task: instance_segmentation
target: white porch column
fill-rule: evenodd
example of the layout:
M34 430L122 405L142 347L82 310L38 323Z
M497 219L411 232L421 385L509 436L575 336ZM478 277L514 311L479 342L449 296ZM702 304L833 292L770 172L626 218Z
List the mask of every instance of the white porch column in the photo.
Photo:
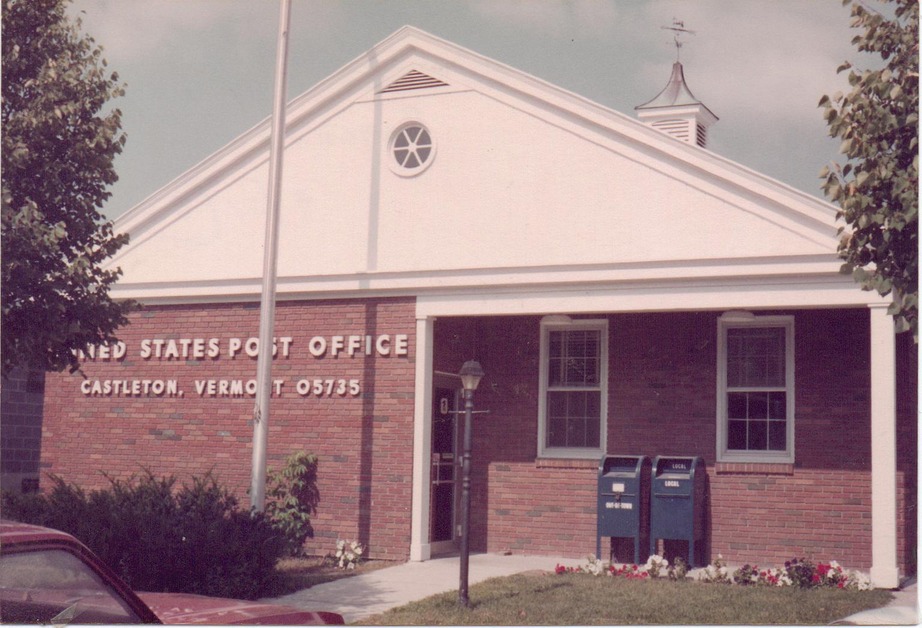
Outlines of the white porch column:
M432 401L433 375L434 318L430 317L417 318L416 326L415 397L413 453L413 471L410 561L424 561L430 559L431 553L429 524L431 452L431 422L430 418Z
M871 373L871 451L872 493L871 497L872 515L872 564L870 574L872 584L878 588L896 588L899 584L897 555L896 458L896 366L895 331L893 319L887 313L886 303L870 307Z

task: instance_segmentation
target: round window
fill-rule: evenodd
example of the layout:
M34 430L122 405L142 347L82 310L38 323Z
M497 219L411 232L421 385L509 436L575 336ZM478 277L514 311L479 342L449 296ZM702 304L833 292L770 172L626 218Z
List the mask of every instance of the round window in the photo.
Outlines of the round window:
M416 174L422 171L431 161L434 155L434 146L429 130L417 123L411 123L401 127L394 135L391 144L391 152L396 164L404 174Z

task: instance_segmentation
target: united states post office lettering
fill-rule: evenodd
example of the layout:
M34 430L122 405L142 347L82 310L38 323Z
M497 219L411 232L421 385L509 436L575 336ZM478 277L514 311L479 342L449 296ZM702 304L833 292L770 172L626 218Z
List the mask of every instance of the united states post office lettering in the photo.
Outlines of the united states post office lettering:
M255 337L199 338L145 338L140 341L137 354L143 360L179 361L208 359L216 360L222 357L233 359L240 357L256 358L259 354L259 339ZM408 355L409 336L405 334L354 335L312 336L304 346L309 355L315 358L348 356L353 357L377 355L383 357L404 357ZM129 347L123 340L115 343L89 346L86 351L77 353L84 361L123 361L129 354ZM296 343L292 336L274 337L272 348L273 356L287 359L292 356L293 347Z

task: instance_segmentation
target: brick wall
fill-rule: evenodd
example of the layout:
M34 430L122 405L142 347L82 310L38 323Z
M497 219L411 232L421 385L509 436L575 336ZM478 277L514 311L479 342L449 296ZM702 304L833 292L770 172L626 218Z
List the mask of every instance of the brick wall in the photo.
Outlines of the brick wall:
M0 485L3 489L17 491L30 490L39 477L39 464L41 441L43 395L45 374L41 371L30 371L26 369L18 368L13 370L0 386L0 480Z
M868 313L864 310L796 311L796 461L794 465L715 465L717 312L609 315L609 453L701 456L707 461L711 496L711 552L733 561L776 565L795 555L840 562L856 569L870 566L870 454ZM276 358L272 375L285 381L281 397L273 400L269 442L270 465L278 465L290 451L305 450L320 454L321 501L314 546L320 554L330 550L336 538L357 538L368 543L375 558L407 558L410 530L414 364L414 301L386 298L376 301L285 302L278 305L276 335L294 337L290 358ZM158 474L174 473L181 479L211 469L243 498L249 486L253 397L203 397L196 392L195 380L254 378L256 359L243 355L183 360L140 358L138 348L143 339L220 338L256 336L258 309L252 305L162 306L134 315L123 336L128 346L124 359L88 361L83 371L90 380L139 379L176 380L184 396L83 396L79 376L48 376L42 468L88 487L105 485L100 470L122 477L146 468ZM597 461L536 460L540 316L439 320L435 328L435 370L455 373L466 359L478 358L487 373L476 395L477 408L491 411L475 417L472 501L472 548L580 557L595 551ZM900 563L909 572L915 566L916 404L917 361L914 343L904 335L898 342ZM312 357L307 349L312 336L400 334L409 335L407 356ZM301 397L293 387L302 378L360 379L362 395L331 398Z
M610 365L608 451L616 455L701 455L707 462L711 495L710 551L731 561L778 565L794 556L838 561L852 568L870 567L870 444L868 311L864 310L795 311L796 365L796 461L794 465L716 465L716 367L717 313L609 315ZM477 393L477 407L491 410L476 419L474 444L472 544L477 549L580 556L595 552L597 462L536 460L539 339L540 317L508 317L491 319L439 320L436 326L436 368L455 372L464 359L478 358L487 373ZM900 337L900 402L899 419L900 563L904 570L915 571L915 423L916 360L911 339Z
M415 307L412 298L360 301L279 302L277 309L275 336L292 338L289 357L276 356L272 376L284 381L280 394L271 400L268 449L269 469L278 468L289 453L302 450L318 454L320 501L311 550L321 554L333 550L337 538L358 539L368 544L372 557L404 560L409 554L412 458L408 453L412 440L415 349ZM176 475L180 481L211 470L238 495L244 507L251 475L253 395L222 395L217 381L214 396L197 392L196 382L255 379L257 359L241 351L231 358L228 354L229 339L258 337L258 306L250 305L149 307L131 317L131 324L119 335L126 343L125 358L88 360L82 369L90 382L110 380L174 380L182 395L85 395L80 392L81 376L49 375L46 392L42 469L85 487L105 486L102 471L121 478L148 469L158 475ZM356 355L333 357L330 346L322 357L312 357L308 347L310 338L355 335L376 337L383 334L393 335L408 335L407 355L364 355L364 339ZM155 357L141 358L143 340L205 338L204 357L176 358ZM324 394L301 396L295 386L300 379L323 379ZM361 394L338 394L339 380L358 380ZM219 357L208 357L208 339L218 338ZM325 379L335 379L333 394L327 396Z

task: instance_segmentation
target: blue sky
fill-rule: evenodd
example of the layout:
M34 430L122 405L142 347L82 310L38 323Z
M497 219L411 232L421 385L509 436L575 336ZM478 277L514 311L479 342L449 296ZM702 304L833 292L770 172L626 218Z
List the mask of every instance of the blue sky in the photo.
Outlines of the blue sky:
M626 114L656 95L666 82L677 51L667 27L675 17L696 33L686 36L680 55L690 89L721 119L709 132L709 149L812 195L820 196L818 172L837 155L838 142L829 138L817 103L822 95L848 88L836 69L845 59L856 59L847 9L831 0L293 0L289 55L288 98L294 98L406 24L412 25ZM105 212L109 218L117 217L271 114L279 1L268 0L75 0L71 11L83 19L83 27L104 49L104 57L127 85L127 95L114 103L121 109L128 144L115 163L119 178Z

